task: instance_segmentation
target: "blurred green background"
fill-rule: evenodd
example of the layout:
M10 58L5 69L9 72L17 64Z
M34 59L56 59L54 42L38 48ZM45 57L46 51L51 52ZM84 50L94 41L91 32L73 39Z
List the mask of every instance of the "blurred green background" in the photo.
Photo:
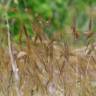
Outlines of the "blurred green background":
M33 21L37 22L37 23L41 21L42 29L43 27L44 32L48 34L49 37L52 36L53 33L56 32L60 31L61 32L64 34L64 38L67 38L67 33L71 33L70 29L71 29L73 19L74 15L76 19L76 27L78 31L82 33L83 32L88 30L89 19L90 17L91 16L93 20L93 29L92 29L95 33L96 29L95 25L96 23L96 0L11 0L11 2L10 6L8 10L8 13L10 25L11 27L10 26L11 33L14 38L14 40L18 41L18 33L20 30L20 26L23 24L25 24L28 32L30 35L30 37L34 36L33 33L34 35L32 24ZM1 21L0 25L0 29L4 28L5 27L5 23L2 20L4 19L3 15L6 10L6 5L9 0L0 0L0 21ZM83 37L80 38L83 40ZM39 19L36 18L39 17ZM70 39L70 36L69 37Z

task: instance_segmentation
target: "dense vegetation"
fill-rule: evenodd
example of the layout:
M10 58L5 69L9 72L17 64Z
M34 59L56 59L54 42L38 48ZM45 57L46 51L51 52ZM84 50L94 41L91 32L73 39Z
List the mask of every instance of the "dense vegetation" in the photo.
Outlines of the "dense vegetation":
M96 0L0 0L0 96L95 96L96 94L96 76L95 78L96 70L96 26L95 28L96 22Z
M3 17L5 12L7 11L8 15L8 16L10 23L10 29L13 36L15 36L15 40L18 40L19 33L21 29L21 27L24 23L24 26L26 26L26 28L31 37L32 37L34 33L33 26L32 24L34 24L33 21L41 23L39 22L43 23L36 26L42 25L41 26L46 34L47 33L51 37L54 32L58 32L59 31L64 33L62 34L66 34L69 31L71 30L67 29L72 27L73 23L75 17L76 27L77 31L81 31L79 32L81 33L88 30L88 25L91 17L92 18L94 22L92 29L94 31L96 31L96 30L95 26L96 22L95 18L96 14L95 12L96 10L95 6L96 2L95 0L72 0L74 1L68 0L53 0L55 1L47 0L27 0L9 0L8 2L6 1L1 0L0 7L0 16L4 21L4 18ZM1 23L0 25L0 29L4 28L5 26L5 24ZM9 5L8 11L6 8L6 4L9 2L10 2L10 7ZM68 28L66 28L67 26Z

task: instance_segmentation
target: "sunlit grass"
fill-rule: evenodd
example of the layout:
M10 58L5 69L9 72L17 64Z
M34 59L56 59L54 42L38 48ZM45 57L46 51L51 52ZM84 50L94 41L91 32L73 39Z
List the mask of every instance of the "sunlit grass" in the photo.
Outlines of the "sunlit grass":
M21 50L21 49L18 50L15 58L19 69L19 73L20 77L19 87L21 91L23 96L67 96L95 96L95 87L96 87L93 83L93 80L95 83L96 77L95 79L96 68L95 61L94 62L93 58L95 59L94 52L91 54L93 57L91 57L87 55L85 56L83 52L78 51L74 51L76 50L72 48L72 50L68 48L66 44L63 47L63 44L53 43L52 45L46 44L46 45L42 43L43 44L35 44L37 45L32 44L31 47L31 53L29 54L26 48ZM16 96L14 85L14 78L10 62L9 56L6 50L2 49L0 49L0 96ZM21 53L23 52L27 53L25 54ZM17 56L21 54L21 58L20 56ZM12 51L16 51L16 48L15 50Z

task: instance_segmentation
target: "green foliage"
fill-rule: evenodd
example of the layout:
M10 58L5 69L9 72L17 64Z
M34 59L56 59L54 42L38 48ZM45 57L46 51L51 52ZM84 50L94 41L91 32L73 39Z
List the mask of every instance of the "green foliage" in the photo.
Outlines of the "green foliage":
M96 4L96 0L12 0L11 5L8 11L8 14L9 18L11 21L13 20L17 21L12 25L11 24L12 28L11 26L12 29L11 29L14 33L15 35L19 32L20 24L26 24L28 31L31 34L29 35L33 34L32 29L32 23L33 19L35 19L37 15L39 15L41 16L46 20L50 19L51 20L51 24L50 31L49 33L58 29L63 28L68 25L69 27L72 23L72 20L74 15L76 15L76 16L78 27L81 31L83 27L84 28L85 25L86 27L86 22L88 22L88 10L90 15L91 11L90 11L93 7L93 10ZM0 14L3 14L6 10L5 6L6 8L7 1L5 1L5 3L0 1L1 2L0 5ZM48 33L48 30L47 31Z

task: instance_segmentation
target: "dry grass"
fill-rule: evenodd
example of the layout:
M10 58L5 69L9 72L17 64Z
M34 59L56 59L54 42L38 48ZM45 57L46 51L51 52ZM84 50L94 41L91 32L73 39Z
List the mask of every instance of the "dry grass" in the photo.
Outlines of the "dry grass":
M96 70L96 64L95 59L96 57L95 50L90 52L90 54L87 54L86 50L82 48L82 51L81 49L77 49L75 50L70 46L66 43L50 42L52 43L48 42L47 43L43 43L33 44L32 42L30 52L30 54L27 48L23 48L21 49L17 46L13 49L14 55L15 60L16 58L17 65L19 69L19 73L20 77L19 87L22 93L22 96L95 96L96 90L95 80L96 80L95 76ZM14 74L13 74L10 62L10 59L7 50L1 48L0 51L0 96L16 96L16 94L14 86ZM91 49L89 48L87 48L87 51Z

